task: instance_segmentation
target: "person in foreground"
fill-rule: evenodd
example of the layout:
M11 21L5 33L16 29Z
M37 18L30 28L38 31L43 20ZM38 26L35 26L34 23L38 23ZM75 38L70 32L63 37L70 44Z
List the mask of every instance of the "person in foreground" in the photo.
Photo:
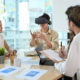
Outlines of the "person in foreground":
M4 36L1 34L2 32L3 27L2 26L2 22L0 21L0 48L5 47L5 49L9 52L15 52L16 54L17 50L12 50L8 45L5 39L4 40ZM7 51L5 55L8 56L9 54L8 55Z
M68 77L64 78L64 80L72 80L72 78L68 79L66 78L69 77L73 77L76 72L77 72L77 80L80 80L80 6L76 5L78 6L73 6L72 8L72 6L68 8L68 11L67 9L66 13L68 17L68 23L69 29L73 31L75 34L76 35L73 40L70 46L69 52L68 53L62 50L61 51L63 55L64 53L64 59L65 57L66 61L59 62L54 64L55 68L59 70L60 72L66 76Z
M75 35L75 33L71 30L69 30L70 36L70 40L68 46L69 47L66 47L65 51L64 49L60 50L59 51L59 56L64 59L67 59L67 57L70 47L71 44ZM73 79L70 77L66 77L66 76L64 77L68 80ZM76 73L74 78L77 80L77 76ZM64 52L66 53L61 53L61 51ZM60 78L59 80L61 80Z

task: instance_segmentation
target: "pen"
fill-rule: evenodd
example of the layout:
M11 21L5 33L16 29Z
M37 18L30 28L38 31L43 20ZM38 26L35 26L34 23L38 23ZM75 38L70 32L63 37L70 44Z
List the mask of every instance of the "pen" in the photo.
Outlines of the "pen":
M61 51L62 49L62 41L61 43Z
M61 51L62 49L62 41L61 43ZM63 53L62 50L61 53Z

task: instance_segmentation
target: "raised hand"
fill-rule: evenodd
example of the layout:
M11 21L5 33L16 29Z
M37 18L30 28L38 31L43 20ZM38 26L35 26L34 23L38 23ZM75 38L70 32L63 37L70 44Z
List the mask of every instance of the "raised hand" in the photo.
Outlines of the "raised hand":
M31 29L30 32L30 33L33 39L35 39L37 37L37 33L35 32L32 33Z
M42 32L41 30L40 33L41 34L37 37L44 40L46 39L46 37Z

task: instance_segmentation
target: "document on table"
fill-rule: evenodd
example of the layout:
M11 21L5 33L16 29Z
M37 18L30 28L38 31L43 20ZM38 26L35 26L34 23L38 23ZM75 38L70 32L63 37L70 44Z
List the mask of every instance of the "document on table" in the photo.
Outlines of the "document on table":
M8 76L21 70L25 68L18 67L10 66L8 67L7 67L0 69L0 75L4 76Z
M31 50L33 51L25 51L24 53L25 55L29 55L32 56L37 54L35 50Z
M17 57L22 60L20 61L23 62L24 62L33 58L34 57Z
M32 65L39 65L39 60L28 60L24 62L21 64Z
M34 80L38 80L41 76L45 74L48 70L44 70L36 69L30 69L14 77L17 78L19 78L22 79L20 78L25 79Z
M58 61L62 61L64 59L60 57L59 58L59 54L54 52L53 50L49 49L47 50L39 51L47 57L53 60L54 59Z

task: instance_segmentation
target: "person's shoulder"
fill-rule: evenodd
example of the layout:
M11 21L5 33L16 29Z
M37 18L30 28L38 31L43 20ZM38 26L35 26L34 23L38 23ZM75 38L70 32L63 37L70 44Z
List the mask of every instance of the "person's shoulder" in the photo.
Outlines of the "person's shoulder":
M52 34L59 35L58 32L52 29L50 29Z
M80 42L80 33L79 33L74 37L74 41L79 42Z

